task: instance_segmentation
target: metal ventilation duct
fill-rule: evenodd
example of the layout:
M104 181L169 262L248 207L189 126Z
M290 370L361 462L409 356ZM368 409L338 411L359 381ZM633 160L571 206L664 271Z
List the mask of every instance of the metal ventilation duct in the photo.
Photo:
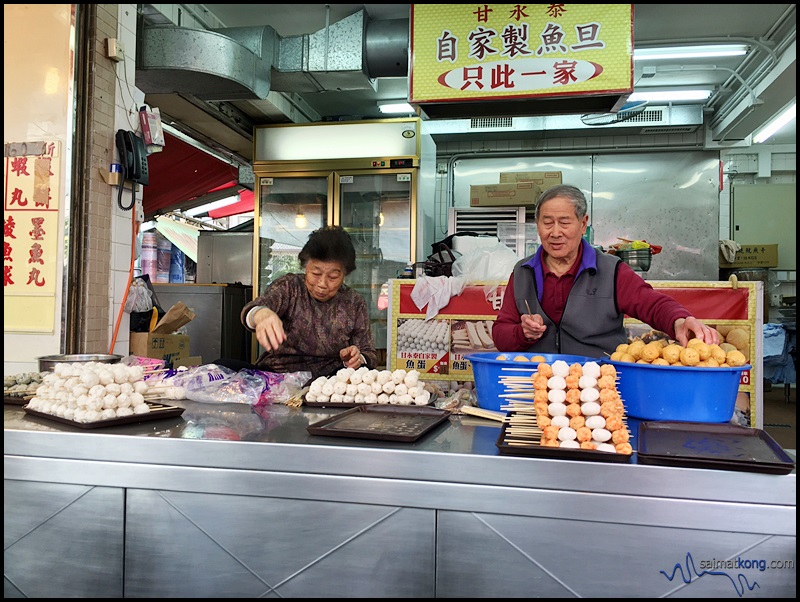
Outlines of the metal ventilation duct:
M270 26L201 30L159 25L143 25L137 62L136 85L147 94L165 94L176 93L193 96L206 101L265 100L271 91L300 93L333 90L356 90L374 88L374 78L407 74L409 34L407 19L368 23L366 12L362 10L312 34L282 38Z

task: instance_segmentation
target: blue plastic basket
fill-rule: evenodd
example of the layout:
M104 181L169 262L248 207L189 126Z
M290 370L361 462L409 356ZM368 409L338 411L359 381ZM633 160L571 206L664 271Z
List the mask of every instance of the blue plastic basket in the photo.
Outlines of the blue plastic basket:
M729 422L733 416L742 372L751 369L750 365L738 367L708 367L664 366L612 361L605 361L615 366L618 376L617 387L625 406L627 415L639 419L658 421L680 421L714 423Z
M471 362L475 383L478 407L489 410L502 411L501 406L511 402L500 396L508 392L500 380L502 376L521 376L532 375L537 370L538 362L531 362L530 357L543 357L544 361L551 364L558 360L563 360L569 364L578 363L583 364L592 360L602 364L602 360L586 356L558 354L519 353L511 352L480 352L463 356ZM527 357L528 361L513 361L517 357ZM497 360L497 356L504 356L511 359Z

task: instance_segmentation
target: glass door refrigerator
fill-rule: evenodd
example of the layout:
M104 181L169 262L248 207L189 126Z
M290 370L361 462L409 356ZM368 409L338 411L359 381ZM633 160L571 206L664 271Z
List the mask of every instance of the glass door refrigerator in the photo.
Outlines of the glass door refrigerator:
M313 230L329 224L342 225L350 234L356 250L356 270L346 278L346 283L360 293L367 302L376 349L385 354L387 347L388 280L398 277L409 263L414 263L425 242L418 234L420 224L431 221L433 198L431 192L427 203L431 210L420 207L420 181L431 179L421 177L421 166L430 163L431 173L435 162L435 149L431 150L430 162L421 161L420 119L270 126L256 127L254 173L257 186L254 235L254 295L258 294L270 283L285 273L302 272L297 255Z

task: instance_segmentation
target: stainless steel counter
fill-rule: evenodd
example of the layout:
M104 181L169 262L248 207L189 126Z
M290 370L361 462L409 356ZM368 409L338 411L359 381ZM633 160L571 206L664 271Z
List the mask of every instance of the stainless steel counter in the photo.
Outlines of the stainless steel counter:
M134 596L395 597L643 596L680 595L739 596L744 582L760 595L789 596L796 591L795 570L725 569L731 578L703 573L700 562L736 558L794 562L796 555L796 476L638 465L569 461L498 455L499 423L457 415L412 444L308 435L307 426L342 411L274 405L259 414L245 404L213 404L185 401L182 417L138 424L86 430L27 415L17 406L4 405L6 595L47 596L71 581L63 563L75 553L77 524L71 512L112 517L102 530L93 520L80 537L105 580L73 582L82 595ZM119 540L106 535L116 518L125 525ZM53 579L37 581L30 565L47 570ZM58 535L37 541L36 534L52 529Z

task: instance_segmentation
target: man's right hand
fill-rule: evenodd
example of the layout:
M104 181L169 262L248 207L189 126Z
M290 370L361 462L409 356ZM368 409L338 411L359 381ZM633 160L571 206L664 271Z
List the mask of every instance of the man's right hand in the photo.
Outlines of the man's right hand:
M258 342L263 346L266 351L276 351L286 339L285 333L281 319L276 313L267 307L263 307L253 315L253 321L255 324L255 332Z
M544 325L542 316L538 314L523 314L521 317L521 325L526 339L533 342L538 341L543 335L547 327Z

